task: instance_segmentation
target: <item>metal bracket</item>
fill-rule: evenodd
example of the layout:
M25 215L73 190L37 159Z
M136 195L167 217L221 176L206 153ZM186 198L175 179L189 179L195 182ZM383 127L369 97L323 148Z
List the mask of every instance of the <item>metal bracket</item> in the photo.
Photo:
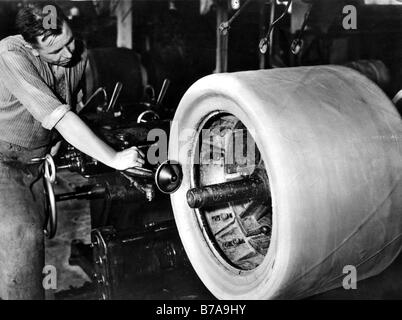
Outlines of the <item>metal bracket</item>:
M271 23L265 36L265 37L260 40L259 47L261 54L265 54L267 51L269 46L271 45L269 39L270 35L274 28L276 24L282 20L285 16L292 3L292 0L289 0L285 8L283 13L277 19Z
M305 14L304 18L303 23L297 37L292 41L291 48L291 52L295 55L299 54L302 49L304 44L303 37L304 32L307 26L307 23L310 16L311 11L313 6L313 2L311 2Z

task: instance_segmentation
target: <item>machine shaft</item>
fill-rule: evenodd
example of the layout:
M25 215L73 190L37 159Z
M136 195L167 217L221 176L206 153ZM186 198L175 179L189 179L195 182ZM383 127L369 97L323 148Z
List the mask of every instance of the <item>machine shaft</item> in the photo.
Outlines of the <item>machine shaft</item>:
M187 193L187 203L192 208L197 208L210 207L234 201L240 201L250 199L259 199L263 200L269 196L269 189L266 183L258 175L241 180L228 182L206 186L206 187L190 189Z
M93 189L86 191L71 192L62 194L59 194L55 196L57 202L65 201L75 199L77 200L82 199L93 199L100 198L104 197L106 192L106 188L101 186L95 186Z
M83 190L61 194L56 195L55 198L57 202L65 201L75 199L77 200L82 199L98 199L103 198L107 196L112 200L119 200L124 201L146 199L145 194L136 188L130 188L123 186L118 186L114 185L108 186L95 185L88 190Z

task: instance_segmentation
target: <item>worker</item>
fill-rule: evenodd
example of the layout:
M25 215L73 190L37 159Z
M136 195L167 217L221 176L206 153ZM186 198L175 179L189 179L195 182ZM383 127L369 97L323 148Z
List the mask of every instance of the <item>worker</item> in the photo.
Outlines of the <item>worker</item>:
M31 163L31 159L44 157L50 151L53 132L57 131L69 143L79 150L107 165L118 170L123 170L133 167L141 167L144 163L143 154L135 147L118 152L99 139L77 115L74 110L82 95L83 80L87 64L86 51L83 45L74 35L62 10L54 4L42 2L26 4L19 10L16 19L17 35L8 37L0 41L0 299L44 299L44 290L42 285L44 261L44 223L43 184L36 182L40 165Z

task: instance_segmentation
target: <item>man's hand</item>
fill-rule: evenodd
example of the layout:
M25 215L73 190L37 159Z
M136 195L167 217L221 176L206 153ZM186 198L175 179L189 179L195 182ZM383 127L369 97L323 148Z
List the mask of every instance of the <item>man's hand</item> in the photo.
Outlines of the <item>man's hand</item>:
M125 170L134 167L142 167L145 162L144 157L145 159L145 154L136 147L132 147L130 148L116 153L116 155L113 160L112 165L112 167L118 170Z
M96 136L93 132L77 115L70 111L64 115L64 116L56 125L55 127L64 138L68 142L73 146L82 152L103 163L108 166L118 170L125 170L134 167L142 167L145 162L144 160L145 156L138 148L134 147L118 152L117 152L112 148Z

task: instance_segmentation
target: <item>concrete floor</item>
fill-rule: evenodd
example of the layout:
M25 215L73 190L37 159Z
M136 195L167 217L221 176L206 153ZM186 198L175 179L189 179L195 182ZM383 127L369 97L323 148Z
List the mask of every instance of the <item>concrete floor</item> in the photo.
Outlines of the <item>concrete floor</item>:
M76 239L90 245L90 235L91 227L90 222L89 201L67 201L57 204L58 212L58 229L55 237L50 240L47 239L45 243L46 251L46 265L52 265L56 267L57 273L57 290L48 290L46 295L48 299L53 299L54 294L74 288L80 288L87 282L91 281L87 274L79 267L70 265L69 261L71 248L71 242ZM56 194L73 191L75 187L80 186L87 181L79 175L63 171L58 174L58 179L54 189Z

